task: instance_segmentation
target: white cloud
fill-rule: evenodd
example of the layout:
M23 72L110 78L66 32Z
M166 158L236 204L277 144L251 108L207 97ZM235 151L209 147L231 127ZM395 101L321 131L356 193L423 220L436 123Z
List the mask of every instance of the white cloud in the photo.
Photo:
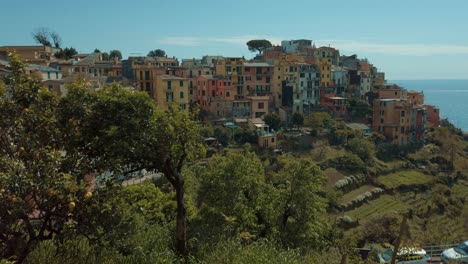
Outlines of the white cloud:
M348 40L317 40L316 43L322 45L331 45L341 50L357 53L361 52L372 53L377 53L397 55L424 56L435 55L468 54L468 46L447 44L398 44L378 43L364 42Z
M448 44L399 44L379 43L363 41L345 40L329 39L331 40L314 40L317 46L326 46L330 45L342 51L354 53L359 53L363 52L368 53L376 53L396 55L417 56L442 55L468 54L468 46ZM226 44L243 46L248 41L252 39L268 39L275 45L279 45L282 39L289 39L262 35L239 35L241 36L221 37L191 37L187 36L171 37L165 37L159 40L160 43L168 45L179 46L190 46L194 47L201 46L206 46L220 44Z

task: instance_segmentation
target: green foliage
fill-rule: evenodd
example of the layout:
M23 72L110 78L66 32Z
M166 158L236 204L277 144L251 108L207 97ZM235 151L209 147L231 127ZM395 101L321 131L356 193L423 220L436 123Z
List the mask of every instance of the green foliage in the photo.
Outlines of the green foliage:
M265 39L257 39L255 40L251 40L246 43L246 44L248 47L249 51L253 52L257 51L261 54L264 50L272 46L271 42Z
M323 218L327 205L325 200L321 195L325 181L324 177L318 166L307 160L299 159L301 160L285 159L282 168L278 173L273 180L273 184L279 192L280 204L275 208L281 208L279 215L281 238L284 243L298 247L313 248L320 248L324 243L323 239L324 235L328 228L326 223Z
M364 118L371 114L371 109L366 101L355 98L350 98L347 102L347 106L348 112L351 116L353 118Z
M295 112L292 116L291 121L293 125L294 126L298 127L303 125L304 123L304 119L303 115L297 112Z
M109 53L109 59L114 59L116 58L120 60L122 59L122 53L118 50L111 50Z
M12 71L12 85L9 89L9 94L3 93L0 98L0 114L4 117L0 121L0 220L0 228L2 235L0 239L0 257L7 257L15 255L21 260L27 255L29 248L39 241L49 239L66 229L69 218L68 214L74 209L78 209L87 203L85 196L88 184L84 178L84 174L77 174L79 164L85 168L89 160L80 155L74 156L67 152L65 146L71 142L64 136L67 132L60 120L59 98L44 88L35 80L25 75L23 64L16 55L11 55L10 60Z
M150 51L147 55L149 57L165 57L166 55L165 51L161 49L158 49Z
M353 173L357 173L359 172L363 173L367 172L367 167L363 161L356 155L351 153L349 153L344 156L337 157L328 161L326 164L328 167L332 167Z
M290 249L283 249L271 241L267 240L261 240L244 246L241 241L232 239L232 240L223 241L211 247L206 249L200 254L201 256L199 261L195 261L195 263L221 263L225 264L230 263L250 263L254 264L259 263L304 263L305 259L301 255L299 251Z
M257 214L262 214L261 209L259 207L266 194L265 190L264 177L262 164L253 153L228 153L226 157L216 156L212 157L209 161L206 169L198 176L200 180L200 188L197 195L201 213L204 219L211 220L205 223L208 230L212 235L208 236L210 240L214 240L221 235L225 234L230 236L244 232L248 232L253 235L257 235L264 228L257 221Z
M304 126L309 127L313 129L317 129L327 127L330 125L332 119L330 115L326 112L314 112L305 118L304 122Z
M252 129L248 128L238 128L233 132L235 133L234 136L235 141L239 144L249 143L256 144L257 142L257 137L255 133Z
M385 161L390 161L396 159L400 157L400 150L398 146L399 145L388 143L382 143L377 145L377 155L378 159Z
M349 141L347 147L351 152L355 154L369 165L370 165L374 164L375 156L376 156L375 151L375 146L373 143L366 139L362 137L355 137Z
M231 129L230 129L223 127L217 127L219 126L215 127L213 135L219 142L220 143L225 147L228 145L229 141L229 140L232 136L232 134Z
M69 47L64 47L66 48L62 49L58 52L54 54L54 58L55 57L59 59L69 60L70 59L75 55L79 53L73 47L67 48Z
M275 113L269 113L264 116L264 121L268 126L269 124L270 129L275 129L273 130L278 131L281 126L281 121L279 115Z

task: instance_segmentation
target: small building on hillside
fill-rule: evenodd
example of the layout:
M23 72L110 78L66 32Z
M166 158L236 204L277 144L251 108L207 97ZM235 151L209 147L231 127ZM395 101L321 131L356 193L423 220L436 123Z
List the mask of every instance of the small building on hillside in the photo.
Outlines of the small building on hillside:
M368 126L364 124L360 123L349 123L345 125L354 131L358 131L362 132L364 136L370 136L372 133L372 129Z
M275 147L277 146L277 143L276 132L270 129L269 125L266 124L262 119L258 118L253 118L248 120L249 127L253 129L255 132L257 136L257 141L258 145L262 148L266 148Z

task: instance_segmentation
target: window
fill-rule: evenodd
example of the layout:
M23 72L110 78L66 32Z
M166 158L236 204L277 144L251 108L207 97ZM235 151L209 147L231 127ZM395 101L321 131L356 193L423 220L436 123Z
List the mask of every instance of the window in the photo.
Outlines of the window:
M214 87L215 84L215 80L212 80L212 84Z
M259 102L258 104L258 108L260 109L264 109L264 103L263 102Z
M262 81L262 77L261 76L257 76L256 79L258 81Z
M56 79L60 78L59 77L59 75L57 71L56 73Z
M403 111L405 110L401 111L401 117L405 117L405 111Z
M245 72L250 72L250 68L249 67L245 67Z
M150 72L149 71L145 71L145 80L150 80Z
M182 91L180 91L180 97L181 99L184 98L184 92Z
M230 97L230 92L228 92L230 91L226 92L226 97Z
M172 82L171 81L167 81L167 89L171 89L172 87Z
M190 89L190 95L193 95L193 89Z
M48 78L50 81L50 72L46 73L48 74Z
M404 127L401 127L400 132L403 133L404 133L405 130Z
M180 87L183 87L184 85L184 81L181 80L180 83Z
M275 142L275 138L273 136L271 139L272 144L273 143Z
M380 123L384 123L384 119L382 117L380 120Z
M146 82L146 88L145 86L146 90L147 91L149 92L151 90L150 85L150 83L149 82Z

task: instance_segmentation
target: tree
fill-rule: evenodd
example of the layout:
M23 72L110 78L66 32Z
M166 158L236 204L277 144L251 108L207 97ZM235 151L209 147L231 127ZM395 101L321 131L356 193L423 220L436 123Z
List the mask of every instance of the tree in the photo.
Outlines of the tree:
M100 50L96 48L93 52L94 53L101 53L101 51Z
M254 52L258 51L260 54L266 49L273 46L272 45L271 42L265 39L257 39L255 40L251 40L246 43L248 47L249 51Z
M281 169L273 180L273 185L276 187L280 194L279 202L276 206L278 213L282 240L287 244L297 246L317 248L324 245L324 237L328 229L327 225L323 218L327 206L326 201L321 195L325 183L325 179L318 166L308 160L302 159L298 160L290 158L286 158L280 161L280 165Z
M74 219L74 212L89 202L89 186L85 177L90 160L82 155L73 155L65 150L64 146L69 143L65 135L71 133L60 121L60 99L41 85L39 81L32 78L25 73L24 64L19 60L17 55L13 54L9 59L12 71L12 76L9 80L8 90L3 89L0 95L0 113L3 117L0 122L0 258L18 255L18 261L22 262L34 245L41 241L51 239L64 233L67 228L68 222Z
M281 125L281 121L279 115L275 113L269 113L264 116L264 121L270 128L276 130L274 131L278 131Z
M52 33L51 31L50 36L55 47L56 48L60 48L61 46L61 37L57 34L59 33L53 32Z
M52 46L52 43L55 48L60 48L61 46L61 38L59 34L58 33L49 31L47 28L39 28L34 32L33 33L32 32L33 38L36 42L45 46Z
M59 59L63 59L67 60L72 58L75 55L79 53L72 47L69 48L67 47L55 53L54 56Z
M109 60L110 56L109 57L109 53L105 52L103 53L102 54L102 60L106 61Z
M230 152L225 156L214 156L208 162L207 167L202 170L198 176L200 183L200 187L198 190L198 199L197 203L201 205L200 212L202 216L205 228L200 232L204 232L204 238L210 241L215 241L225 236L239 236L243 231L245 235L258 237L265 227L274 222L274 220L259 222L258 217L265 219L263 212L262 200L273 200L266 197L271 192L266 192L265 188L264 169L258 157L253 153L248 152L240 153L234 153Z
M330 115L326 112L314 112L305 118L304 122L304 126L309 127L313 129L317 129L327 127L330 123L332 119Z
M186 110L181 109L175 105L171 105L167 111L158 114L155 121L157 138L155 146L154 153L160 153L148 162L162 171L175 190L176 194L177 209L176 224L176 249L178 253L183 255L187 254L187 243L186 234L187 212L184 197L184 186L185 182L182 170L186 162L203 156L205 151L200 133L200 125L196 120L197 116L196 112L191 113Z
M347 107L352 118L363 118L367 117L370 113L371 109L366 101L357 99L358 98L352 98L350 99L349 99L347 103L348 103Z
M295 112L292 116L292 122L293 126L294 126L298 127L303 125L304 123L304 119L303 115L297 112Z
M34 32L32 33L33 37L34 40L39 44L46 46L52 46L52 45L49 39L50 35L50 34L47 28L39 28Z
M358 136L349 141L347 146L350 151L355 154L364 161L368 164L373 164L375 159L376 155L375 145L373 143L361 136Z
M158 49L150 51L147 55L149 57L165 57L166 55L165 51L161 49Z
M111 50L109 53L109 59L113 59L118 58L120 60L122 59L122 55L120 51L118 50Z

